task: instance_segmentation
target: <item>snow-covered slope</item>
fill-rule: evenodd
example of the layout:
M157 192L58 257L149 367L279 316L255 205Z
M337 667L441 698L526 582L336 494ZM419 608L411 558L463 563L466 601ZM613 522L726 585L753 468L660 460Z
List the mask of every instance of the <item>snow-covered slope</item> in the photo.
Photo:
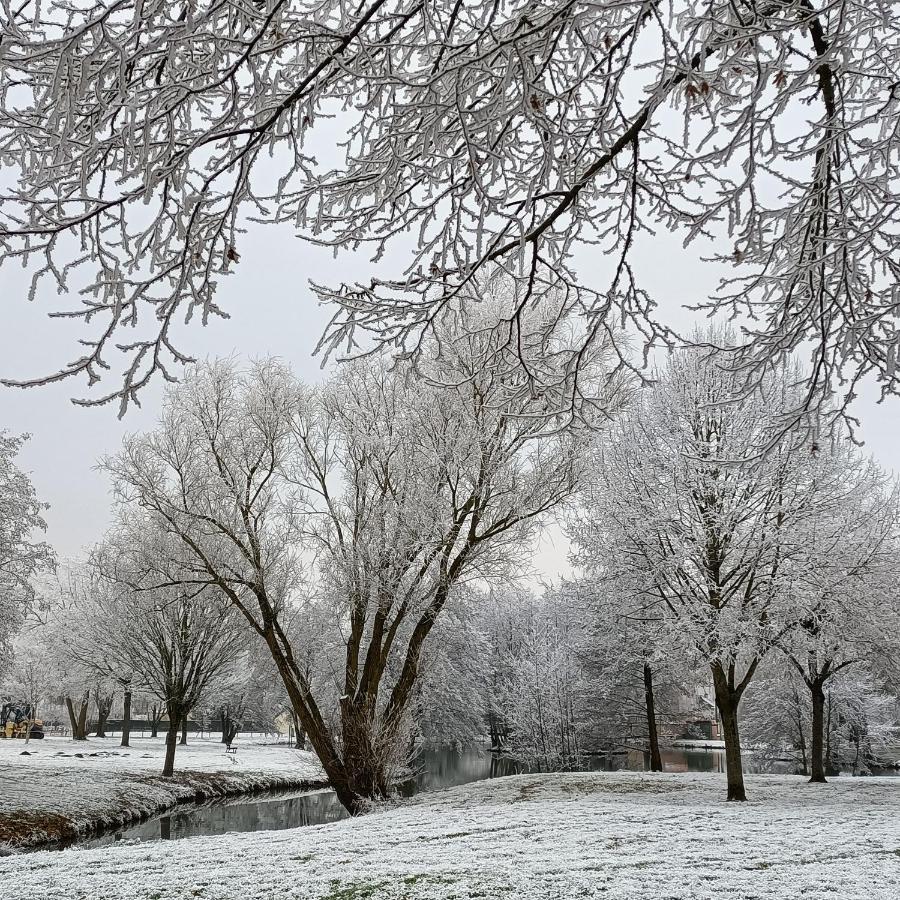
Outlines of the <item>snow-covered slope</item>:
M44 852L0 860L0 897L20 897L23 884L42 886L43 896L71 900L229 900L405 898L602 898L612 900L896 900L900 894L900 778L838 779L823 787L789 776L750 776L750 803L725 804L722 776L707 775L614 773L526 776L482 782L420 797L396 808L332 825L78 851Z

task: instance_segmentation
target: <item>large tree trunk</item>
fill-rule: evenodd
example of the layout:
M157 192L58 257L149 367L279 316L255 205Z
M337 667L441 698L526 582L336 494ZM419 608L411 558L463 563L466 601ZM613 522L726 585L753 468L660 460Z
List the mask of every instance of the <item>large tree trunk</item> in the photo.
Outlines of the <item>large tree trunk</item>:
M294 734L294 748L302 750L306 749L306 734L301 722L296 713L292 711L291 714L292 725Z
M174 766L178 737L179 724L182 720L183 715L177 706L169 705L169 718L165 744L165 754L164 765L162 775L166 777L171 777L174 773Z
M162 713L162 708L154 704L150 709L150 722L151 730L150 737L154 738L158 737L158 731Z
M81 740L87 740L87 715L89 707L88 697L85 695L80 708L78 720L78 727Z
M716 701L722 723L726 759L727 801L746 801L746 796L743 775L738 717L738 711L742 690L734 687L721 664L715 663L712 667Z
M273 629L263 635L269 647L288 695L293 713L302 725L329 781L342 805L353 815L364 812L367 805L366 797L357 792L346 772L344 764L326 724L313 703L307 705L305 698L308 688L297 668L296 664L282 646L283 637Z
M822 679L816 679L809 684L812 702L811 747L811 773L810 782L817 783L826 783L825 766L825 693Z
M97 709L97 720L95 734L96 737L106 738L106 734L105 727L112 707L113 695L102 695L98 692L95 697L95 701Z
M130 747L131 716L131 710L132 692L127 687L124 691L123 704L123 718L121 744L122 747Z
M73 740L78 740L79 736L77 732L77 716L75 712L73 702L71 697L67 695L65 698L65 702L70 721L70 726Z
M743 776L738 719L738 702L730 700L719 705L720 714L723 726L723 736L725 744L727 787L727 801L746 801L746 795Z
M371 801L388 798L389 783L384 756L384 743L374 740L371 717L345 700L341 706L342 739L340 755L335 751L327 728L310 715L308 710L295 708L300 724L306 732L314 749L339 800L352 816L366 812Z
M80 706L77 712L71 696L66 696L65 700L70 720L73 740L87 740L87 729L86 724L89 701L89 694L85 693L80 700Z
M410 644L406 660L383 713L372 715L377 695L378 673L366 675L367 666L355 689L349 689L341 702L341 737L340 750L309 691L308 679L292 657L285 638L276 621L270 630L263 634L284 683L291 705L341 804L354 816L366 811L371 801L387 798L390 789L389 774L397 746L396 741L402 739L400 726L415 682L421 643L429 628L419 623Z
M180 745L186 745L188 741L187 739L188 727L188 715L186 712L181 719L181 728Z
M343 764L343 774L346 787L357 796L369 800L388 799L390 788L388 755L393 742L384 735L375 734L381 723L375 720L377 715L373 710L344 701L341 705Z
M662 773L663 769L659 745L656 718L652 671L649 663L644 663L643 676L645 691L645 701L650 753L650 771Z

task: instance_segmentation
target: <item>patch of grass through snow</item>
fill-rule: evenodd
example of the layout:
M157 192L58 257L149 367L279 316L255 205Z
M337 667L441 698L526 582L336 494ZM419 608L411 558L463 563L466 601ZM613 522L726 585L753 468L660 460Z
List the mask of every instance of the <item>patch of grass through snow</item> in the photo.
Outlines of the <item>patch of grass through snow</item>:
M340 881L336 879L331 882L332 888L328 894L323 896L321 900L362 900L375 896L375 893L385 886L386 882L353 882L342 886Z
M397 883L392 884L385 881L368 882L357 881L344 884L336 879L331 880L331 891L320 900L365 900L379 896L388 888L392 888L389 895L400 898L416 896L417 892L406 890L419 886L424 887L430 885L452 885L455 879L424 873L420 873L404 877Z

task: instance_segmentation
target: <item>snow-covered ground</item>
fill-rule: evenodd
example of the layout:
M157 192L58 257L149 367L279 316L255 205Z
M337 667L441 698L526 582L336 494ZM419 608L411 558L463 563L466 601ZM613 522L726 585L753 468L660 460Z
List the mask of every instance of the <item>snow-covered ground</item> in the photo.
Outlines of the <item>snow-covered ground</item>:
M748 779L751 802L727 805L721 775L619 773L519 776L478 783L420 797L395 808L335 824L291 830L32 854L0 860L0 897L38 896L76 900L230 900L406 898L527 898L533 900L583 897L633 900L898 900L900 889L900 778L836 779L827 786L810 785L799 777L753 776Z
M49 839L64 839L105 826L117 825L149 816L180 802L242 792L297 786L304 782L321 783L325 778L314 755L285 745L237 739L235 755L227 755L219 740L190 739L188 745L177 748L175 779L161 778L164 749L163 739L135 738L130 748L120 748L118 738L96 739L77 743L63 737L48 737L40 741L0 740L0 847L23 847Z
M120 737L92 738L85 742L76 742L67 737L49 736L41 740L32 740L27 745L21 740L0 740L0 767L11 765L32 767L72 768L82 771L114 770L157 773L162 769L165 751L164 738L131 738L131 748L119 747ZM321 772L313 754L293 749L285 743L237 737L233 745L237 751L233 756L226 755L221 741L216 737L201 739L191 736L188 744L177 748L175 769L189 769L194 771L213 772L249 769L282 774L295 773L298 767L305 767L310 775ZM22 756L22 750L28 750L31 756Z

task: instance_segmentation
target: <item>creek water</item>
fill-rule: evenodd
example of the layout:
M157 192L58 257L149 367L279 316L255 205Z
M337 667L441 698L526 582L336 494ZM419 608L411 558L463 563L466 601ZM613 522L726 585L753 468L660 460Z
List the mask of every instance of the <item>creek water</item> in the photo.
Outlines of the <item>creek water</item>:
M300 792L282 792L253 797L182 806L168 813L131 826L108 832L77 842L79 847L99 847L122 841L171 840L194 836L263 830L275 830L333 822L346 817L346 812L330 789ZM519 774L528 770L514 761L480 749L435 748L423 751L418 758L416 774L397 786L402 797L491 778ZM724 753L719 750L674 750L662 753L666 771L724 772ZM583 768L588 771L641 770L648 768L646 756L637 750L628 753L586 757Z

